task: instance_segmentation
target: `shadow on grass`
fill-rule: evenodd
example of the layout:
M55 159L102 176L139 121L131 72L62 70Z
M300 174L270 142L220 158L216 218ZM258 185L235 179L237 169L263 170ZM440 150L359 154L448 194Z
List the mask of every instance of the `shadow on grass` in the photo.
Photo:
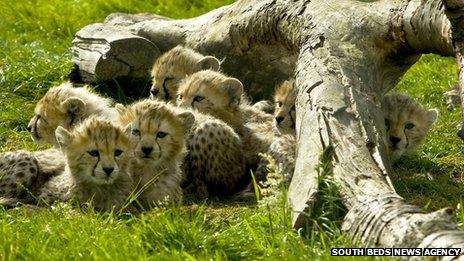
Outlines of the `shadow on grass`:
M118 77L108 81L100 81L91 85L99 92L99 93L112 98L116 101L120 103L127 104L139 99L144 98L148 98L150 89L152 84L151 78L148 74L146 78ZM68 77L70 81L77 85L83 85L84 82L79 74L78 69L75 64Z
M411 203L416 204L430 210L437 210L437 209L450 206L455 207L459 200L464 198L464 186L460 180L462 175L462 166L454 164L439 164L428 159L419 157L415 155L409 155L403 157L400 161L394 164L394 171L391 178L397 192Z

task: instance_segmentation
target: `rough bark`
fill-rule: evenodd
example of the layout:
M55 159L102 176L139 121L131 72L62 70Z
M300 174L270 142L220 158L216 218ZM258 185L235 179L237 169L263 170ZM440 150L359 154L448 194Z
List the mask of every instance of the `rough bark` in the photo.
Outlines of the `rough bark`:
M81 79L86 82L92 82L108 80L122 76L126 76L138 78L142 78L146 76L154 60L159 56L160 52L153 43L142 37L134 35L129 32L107 24L94 24L84 28L77 33L73 43L73 62L79 66L79 71ZM108 17L109 22L118 22L119 26L123 24L121 17Z
M294 223L297 228L304 222L303 212L310 211L316 197L319 159L323 150L331 146L334 151L331 161L334 178L340 190L344 203L349 210L342 228L355 240L360 240L365 243L386 246L436 246L442 244L463 247L464 238L461 231L456 232L457 224L452 220L453 212L447 209L425 214L420 208L408 204L396 194L388 176L390 168L386 153L384 124L379 102L382 96L397 84L400 78L418 59L421 53L430 52L448 56L456 54L461 68L462 59L460 53L461 47L454 33L463 29L461 15L462 1L427 0L387 0L368 3L354 0L311 1L307 0L286 1L282 0L240 0L232 5L218 9L197 18L182 20L171 20L158 17L141 21L128 15L118 20L123 22L102 24L106 28L115 28L149 40L162 52L180 44L191 47L205 54L214 55L224 60L223 67L225 72L242 80L251 94L269 91L279 81L295 75L299 93L296 104L297 112L297 124L298 152L294 176L289 189L289 199L294 211ZM86 27L78 33L77 39L93 39ZM78 56L74 58L83 74L93 74L80 65ZM129 75L133 72L121 70L114 75ZM105 66L98 64L92 67L104 70ZM460 73L460 80L464 82L464 72ZM126 42L134 41L129 37Z
M464 108L464 89L461 87L464 86L464 26L464 2L457 0L449 0L445 2L446 10L447 17L448 17L451 30L450 31L451 36L450 37L453 41L454 52L456 53L456 56L459 70L458 73L459 84L458 85L459 94L460 94L461 107ZM459 131L458 132L459 137L464 140L464 110L463 113L463 120Z

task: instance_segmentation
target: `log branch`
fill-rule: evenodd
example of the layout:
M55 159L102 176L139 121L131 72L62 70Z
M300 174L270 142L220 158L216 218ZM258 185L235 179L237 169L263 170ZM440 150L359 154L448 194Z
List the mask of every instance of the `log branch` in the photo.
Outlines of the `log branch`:
M416 206L408 204L401 198L394 194L386 194L369 201L362 202L350 209L345 218L342 228L354 242L362 242L369 245L385 245L393 247L417 247L421 245L424 247L438 247L438 242L432 243L438 236L442 238L445 237L458 236L457 240L446 242L451 246L462 245L464 241L463 232L458 230L453 209L447 208L430 213L426 213Z
M127 76L137 78L145 78L154 60L159 56L160 52L156 46L146 39L132 34L115 26L103 24L93 24L82 29L76 33L76 37L73 41L73 62L78 65L80 75L83 81L88 82L92 82L110 80L122 76ZM107 19L113 22L117 19Z
M448 0L444 1L445 13L450 23L450 39L452 39L453 48L456 55L457 62L458 66L458 78L459 82L458 87L458 91L460 98L461 106L463 109L463 118L460 129L457 134L460 138L464 140L464 78L464 12L464 2L455 0Z

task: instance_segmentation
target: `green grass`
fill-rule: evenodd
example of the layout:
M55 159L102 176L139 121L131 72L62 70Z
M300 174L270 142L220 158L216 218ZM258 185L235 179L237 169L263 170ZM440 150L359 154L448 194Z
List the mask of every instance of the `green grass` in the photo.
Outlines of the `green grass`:
M151 259L155 260L192 259L307 259L312 258L329 259L329 248L352 245L341 234L338 227L339 219L336 194L331 184L324 187L329 193L321 193L318 212L304 233L291 229L290 216L282 195L279 202L271 207L237 203L209 201L195 205L179 206L168 209L157 209L138 216L90 213L60 208L30 213L24 208L0 211L0 259L45 259L60 260L65 258L106 259ZM25 128L37 101L49 87L65 80L71 69L71 56L69 50L75 32L89 23L100 22L111 12L151 12L176 18L197 16L209 10L232 2L232 0L203 1L175 0L142 1L138 0L34 0L28 1L4 0L0 6L0 114L0 151L23 149L35 150L44 148L33 143ZM395 173L392 178L399 193L410 201L431 210L461 204L464 191L461 174L464 169L463 143L454 135L461 118L459 109L447 110L442 93L456 82L457 69L453 59L446 59L427 54L404 76L397 89L411 94L426 106L438 108L441 114L427 141L416 154L407 156L395 165ZM464 220L464 211L460 208L457 215L462 224Z
M291 228L290 215L283 201L272 208L245 205L234 202L208 202L195 206L180 206L169 209L158 209L136 216L121 216L113 214L98 214L59 208L30 213L24 208L0 211L0 259L45 259L60 260L65 258L106 259L152 259L156 260L187 259L278 259L283 257L293 259L307 259L315 256L328 257L330 246L349 245L335 226L330 235L316 221L310 237L301 235ZM0 21L0 151L23 149L35 150L43 148L32 142L25 128L37 101L49 87L66 79L71 69L69 49L75 32L87 24L101 21L111 12L151 12L178 18L195 16L233 1L183 1L179 0L145 1L99 0L61 1L57 0L19 1L7 0L0 8L3 17Z
M397 90L411 94L421 103L430 108L438 108L440 115L427 138L426 143L414 154L402 158L396 166L396 174L393 178L395 186L400 194L414 203L432 210L448 206L456 207L464 196L464 190L462 173L464 169L464 143L457 137L456 133L461 120L461 108L447 109L443 93L449 89L457 83L457 67L453 58L443 58L433 55L424 55L417 64L410 69L399 84Z
M0 244L7 259L14 257L24 259L32 258L61 260L65 258L85 258L129 260L138 259L189 259L193 257L204 259L215 257L235 259L246 257L254 259L264 257L278 257L297 253L307 258L312 255L311 250L296 233L291 231L289 222L278 215L273 215L272 224L265 213L253 214L257 210L234 206L221 207L216 205L214 212L207 207L202 206L197 208L185 207L175 207L168 209L160 209L145 213L139 216L116 216L109 214L70 214L68 209L60 209L29 215L22 209L11 211L0 222L0 231L4 236L0 240ZM243 219L243 215L249 218Z

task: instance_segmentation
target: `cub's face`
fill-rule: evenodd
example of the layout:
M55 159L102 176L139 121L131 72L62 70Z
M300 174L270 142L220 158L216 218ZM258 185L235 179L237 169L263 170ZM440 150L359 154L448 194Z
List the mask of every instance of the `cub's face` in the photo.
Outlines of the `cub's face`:
M152 76L152 86L150 90L150 99L157 99L167 101L175 101L176 96L179 84L186 76L204 69L208 69L219 70L220 62L215 57L209 56L203 56L188 48L177 46L164 54L154 63L151 74Z
M294 80L290 81L286 81L279 86L276 90L274 97L275 105L275 111L274 113L276 126L281 130L287 131L289 132L294 131L295 127L296 115L295 105L296 95L296 91L294 85Z
M59 126L69 129L77 123L81 118L85 110L85 102L75 96L62 101L52 100L52 97L47 97L47 95L39 101L34 111L34 115L29 122L27 128L35 142L45 144L52 144L57 145L55 137L55 129Z
M41 106L35 108L35 113L29 122L27 128L30 132L33 139L36 143L51 144L55 144L55 140L54 131L57 126L61 126L66 125L66 114L60 111L55 108L45 108Z
M185 137L194 120L193 114L189 112L176 112L167 105L151 101L143 101L128 110L132 110L135 116L133 120L129 125L131 143L136 160L150 164L159 164L174 159L185 150Z
M126 170L130 153L130 148L129 141L124 131L114 125L108 121L93 118L85 121L71 132L59 126L56 131L56 137L59 144L67 158L68 164L74 177L79 181L102 185L107 184L111 184Z
M237 107L240 103L241 96L243 92L243 86L240 81L234 78L227 77L219 73L209 70L205 70L193 74L184 80L179 89L177 97L177 105L180 107L189 108L193 108L207 114L214 114L218 112L226 111L233 107Z
M412 151L423 142L429 130L438 117L438 112L434 109L426 110L413 100L407 96L398 94L398 95L385 96L384 112L385 122L387 133L387 140L389 147L389 151L393 160L397 159L406 152Z
M176 95L179 83L189 72L187 68L176 66L171 63L164 64L160 64L160 66L152 71L152 86L150 90L150 99L157 99L166 101L170 101L175 100Z

